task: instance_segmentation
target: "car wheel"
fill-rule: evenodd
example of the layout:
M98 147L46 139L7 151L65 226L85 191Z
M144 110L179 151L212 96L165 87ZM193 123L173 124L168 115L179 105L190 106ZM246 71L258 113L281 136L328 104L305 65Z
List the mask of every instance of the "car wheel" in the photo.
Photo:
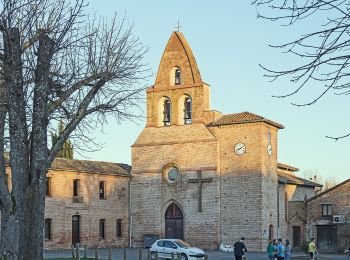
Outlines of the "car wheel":
M187 260L188 259L186 254L181 254L181 260Z
M151 252L151 259L154 260L156 259L156 252Z

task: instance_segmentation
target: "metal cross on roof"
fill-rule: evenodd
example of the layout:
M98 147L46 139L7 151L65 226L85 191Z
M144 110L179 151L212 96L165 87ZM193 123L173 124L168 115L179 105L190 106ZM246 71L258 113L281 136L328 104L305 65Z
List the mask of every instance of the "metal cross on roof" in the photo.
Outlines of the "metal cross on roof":
M182 27L179 22L179 21L178 19L177 26L174 28L176 28L179 33L180 28Z

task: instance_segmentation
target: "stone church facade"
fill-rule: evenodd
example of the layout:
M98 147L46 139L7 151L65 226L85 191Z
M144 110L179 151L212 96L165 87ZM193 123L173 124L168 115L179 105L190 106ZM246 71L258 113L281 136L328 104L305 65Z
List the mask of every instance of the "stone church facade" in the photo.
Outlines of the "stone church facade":
M181 32L174 32L171 36L162 57L154 86L147 88L147 124L132 146L132 167L124 164L56 158L47 175L47 190L45 216L45 248L68 248L77 242L88 247L125 246L144 246L145 235L154 235L163 238L181 238L196 246L206 249L217 249L220 244L232 244L242 236L246 236L246 243L250 251L264 251L269 240L279 237L290 240L293 246L299 246L307 237L306 232L305 201L315 195L315 191L320 185L296 176L297 168L277 162L278 130L285 128L280 124L249 112L225 115L210 108L210 86L202 80L194 55ZM7 157L7 171L11 187L10 165Z
M285 128L280 124L249 112L225 115L210 108L210 86L202 80L195 58L186 40L181 32L173 32L161 59L155 84L147 89L147 124L132 146L132 165L130 195L132 225L131 240L134 245L142 245L143 234L155 233L162 237L179 237L205 248L216 249L220 243L231 244L242 236L247 237L247 245L253 250L259 251L264 250L271 235L278 233L277 188L278 184L277 163L277 140L278 130Z

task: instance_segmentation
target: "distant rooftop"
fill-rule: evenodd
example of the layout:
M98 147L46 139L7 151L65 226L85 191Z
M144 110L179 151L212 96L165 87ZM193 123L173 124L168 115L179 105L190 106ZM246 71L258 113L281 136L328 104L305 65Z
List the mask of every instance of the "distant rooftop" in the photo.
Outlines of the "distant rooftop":
M324 187L321 184L298 177L294 175L279 171L278 172L278 180L280 183L287 184L292 184L301 186L314 187Z
M287 164L281 163L277 163L278 170L279 169L289 171L295 172L300 170L299 169L295 167L291 166Z
M107 162L96 161L84 160L76 160L60 158L56 158L49 169L57 171L64 171L79 172L99 174L105 174L123 176L129 176L131 170L131 166L127 164ZM5 153L5 159L7 164L9 164L9 157L8 153Z

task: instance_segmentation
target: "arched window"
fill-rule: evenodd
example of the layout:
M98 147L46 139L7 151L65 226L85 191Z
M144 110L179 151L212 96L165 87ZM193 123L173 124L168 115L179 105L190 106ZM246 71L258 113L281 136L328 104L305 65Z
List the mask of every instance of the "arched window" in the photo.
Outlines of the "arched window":
M175 85L181 84L181 72L180 68L176 68L175 71Z
M171 103L169 99L165 99L164 101L164 105L163 114L164 115L163 120L164 126L166 126L170 125L171 119Z
M184 101L184 124L191 124L192 122L192 104L191 97L186 97Z

